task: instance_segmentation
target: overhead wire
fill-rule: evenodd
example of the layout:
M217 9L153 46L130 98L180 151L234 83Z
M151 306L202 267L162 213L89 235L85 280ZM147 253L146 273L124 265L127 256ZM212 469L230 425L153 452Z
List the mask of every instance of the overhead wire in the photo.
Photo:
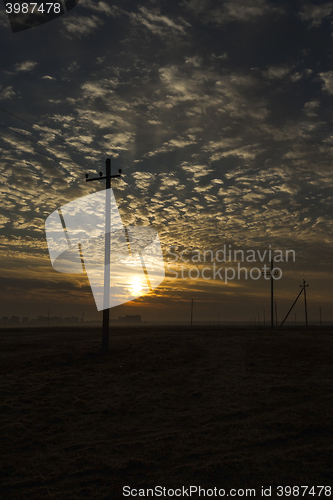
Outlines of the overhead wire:
M47 154L35 149L35 152L44 156L54 161L54 157L52 157L49 155L47 155ZM5 137L6 137L5 135L0 132L0 136ZM18 149L24 150L22 149L24 148L21 148L18 146L17 145ZM66 163L65 162L63 163L68 164L70 163ZM0 125L2 126L1 123Z
M11 116L12 116L21 121L33 127L37 127L42 131L44 130L43 129L40 125L34 124L23 118L7 110L0 106L0 110L6 113ZM83 151L79 149L74 147L73 145L66 141L66 140L63 136L58 133L54 131L47 130L46 132L52 134L56 137L60 139L63 143L70 147L79 151L81 152ZM87 146L87 144L81 141L77 138L77 142L78 142L84 146ZM81 164L84 166L86 165Z
M17 131L12 129L12 128L2 124L0 124L0 126L12 133L13 133L29 141L41 146L45 147L45 149L52 151L59 154L63 154L64 153L58 150L53 147L48 146L44 146L39 142L41 141L36 140ZM72 159L73 163L77 163L89 170L91 170L91 167L89 167L81 162L77 160L73 160ZM61 159L61 161L66 161L65 159ZM47 155L43 154L45 155L43 156L49 156Z
M33 127L38 127L42 131L43 131L42 127L31 122L7 110L0 106L0 110L17 119ZM59 138L65 145L70 147L74 150L75 149L81 153L83 152L79 148L75 148L72 144L68 143L62 136L54 131L49 131L48 129L47 133L50 133ZM31 142L38 144L40 144L39 142L14 130L10 127L5 126L7 125L0 124L4 128L18 135ZM77 163L84 167L88 170L92 169L78 160L73 161L73 163ZM58 150L49 146L44 146L46 149L60 153ZM36 150L36 152L52 159L49 155ZM81 145L87 146L87 144L83 142L78 139L76 139ZM111 165L111 168L118 171L118 169ZM157 194L150 191L153 195ZM66 160L61 160L64 162Z
M12 128L2 124L0 124L0 126L7 130L11 133L13 133L35 144L40 145L40 142L15 130L12 129ZM73 163L78 163L85 167L88 170L92 170L84 164L83 163L76 160L71 160L72 163L69 163L69 160L63 159L59 160L59 158L57 158L58 160L67 165L71 165ZM36 149L35 150L37 153L54 160L51 156ZM56 149L49 146L43 146L48 150L53 151L57 153L61 153L60 151ZM132 192L128 189L133 195L138 196L142 198L142 192L141 194L137 194L133 192ZM23 119L18 117L20 119L25 122L30 124L31 123ZM118 169L117 169L111 165L111 169L112 168L118 171ZM150 190L150 191L153 195L157 194ZM7 112L10 114L16 117L16 116L11 113ZM4 135L0 133L3 137L5 137Z
M0 125L0 126L9 131L16 134L27 140L36 144L40 144L35 140L26 136L25 135L13 130L10 128L1 124ZM35 152L54 161L55 158L35 148L34 149ZM131 189L127 187L126 190L136 197L143 199L143 197L142 193L136 193ZM61 159L62 160L57 159L60 161L64 164L70 166L74 163L76 163L75 159L74 161L73 159L71 163L67 160ZM17 143L16 145L17 148L23 150ZM7 137L5 135L0 132L0 136L5 137ZM0 161L9 161L4 159L0 159ZM51 149L52 151L52 148L45 148L47 149ZM153 193L154 195L157 193Z
M43 130L42 126L33 123L7 110L0 106L0 110L17 119L29 125L34 128L36 127L43 132L50 133L56 137L63 142L66 146L70 147L77 152L78 151L82 153L83 153L81 149L77 148L67 141L66 140L62 135L52 130L46 130L48 131ZM77 138L75 140L87 148L87 143L83 142L79 140L81 139ZM90 168L81 162L77 160L76 161L76 162L88 169ZM111 165L111 168L115 170L119 170L116 168ZM54 147L53 150L57 151ZM48 147L48 149L52 149L52 148Z

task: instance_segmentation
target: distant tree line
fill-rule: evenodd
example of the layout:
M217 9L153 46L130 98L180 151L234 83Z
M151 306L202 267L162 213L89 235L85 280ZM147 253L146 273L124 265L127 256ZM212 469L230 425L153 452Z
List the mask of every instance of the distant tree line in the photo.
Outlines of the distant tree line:
M12 317L3 316L0 321L0 327L10 327L43 326L79 325L83 323L83 319L75 316L65 317L64 318L57 316L39 316L36 318L31 319L28 317L21 317L13 315Z
M61 316L39 316L36 318L31 319L28 317L21 317L13 315L14 316L3 316L0 320L0 328L17 327L21 327L42 326L46 327L51 326L72 326L85 324L88 325L98 324L100 321L84 321L84 317L80 318L75 316L70 316L62 318ZM124 324L141 324L142 320L140 315L127 315L116 319L111 319L111 323Z

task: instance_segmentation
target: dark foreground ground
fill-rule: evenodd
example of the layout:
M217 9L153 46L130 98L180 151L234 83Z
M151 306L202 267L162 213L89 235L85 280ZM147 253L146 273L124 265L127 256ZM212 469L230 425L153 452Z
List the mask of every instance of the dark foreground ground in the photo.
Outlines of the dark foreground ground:
M256 498L262 498L261 487L273 486L271 498L329 498L328 491L312 490L313 494L277 496L276 486L326 486L332 484L333 470L332 436L333 426L333 328L287 329L274 331L253 329L203 328L191 330L179 327L119 328L110 338L111 354L99 356L100 329L0 330L1 412L0 428L1 480L0 495L1 500L42 499L72 500L132 498L121 495L123 486L134 488L153 488L158 485L170 488L197 486L229 490L256 488ZM234 498L245 498L242 492ZM193 493L191 498L204 498ZM136 498L154 498L147 495Z

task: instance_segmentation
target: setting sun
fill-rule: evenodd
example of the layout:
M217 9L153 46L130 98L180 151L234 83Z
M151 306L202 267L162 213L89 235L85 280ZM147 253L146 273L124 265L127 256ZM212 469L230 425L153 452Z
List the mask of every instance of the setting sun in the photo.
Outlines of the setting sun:
M144 286L142 282L142 279L136 276L132 278L130 286L130 293L135 296L140 295L143 290Z

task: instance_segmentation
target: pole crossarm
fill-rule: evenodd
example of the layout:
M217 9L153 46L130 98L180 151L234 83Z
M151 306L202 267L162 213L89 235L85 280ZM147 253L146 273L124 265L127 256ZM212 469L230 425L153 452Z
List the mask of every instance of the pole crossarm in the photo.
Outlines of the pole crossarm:
M105 175L105 176L100 175L99 177L89 178L89 174L86 174L86 182L100 180L116 178L122 177L121 176L122 169L118 169L119 174L111 175L110 173L110 176Z

